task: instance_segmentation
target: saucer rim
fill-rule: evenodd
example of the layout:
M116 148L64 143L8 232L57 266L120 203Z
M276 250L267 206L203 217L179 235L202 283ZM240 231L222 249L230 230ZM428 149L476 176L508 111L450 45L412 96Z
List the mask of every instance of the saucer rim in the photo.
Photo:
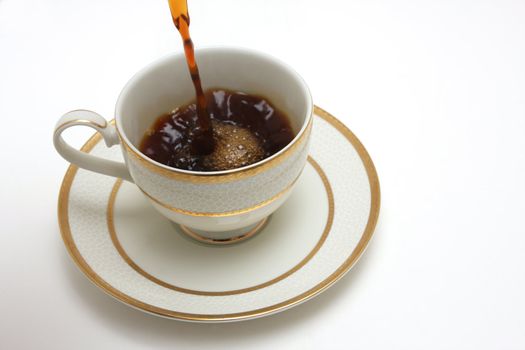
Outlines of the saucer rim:
M294 297L279 303L258 309L236 313L222 314L199 314L179 312L150 305L127 295L118 290L103 279L87 264L74 242L69 224L69 194L78 169L78 166L70 165L67 170L60 189L58 203L58 220L62 239L70 256L79 269L85 274L88 279L106 293L121 302L145 312L167 318L196 322L222 322L246 320L269 315L285 310L308 300L321 293L338 281L355 265L366 249L373 235L378 220L380 208L380 187L377 172L370 156L364 146L351 130L335 117L315 104L313 114L325 120L345 137L352 145L358 154L366 171L369 183L371 197L370 210L366 226L356 246L348 258L338 268L322 281L306 291ZM81 151L89 153L101 140L101 135L97 132L82 146Z

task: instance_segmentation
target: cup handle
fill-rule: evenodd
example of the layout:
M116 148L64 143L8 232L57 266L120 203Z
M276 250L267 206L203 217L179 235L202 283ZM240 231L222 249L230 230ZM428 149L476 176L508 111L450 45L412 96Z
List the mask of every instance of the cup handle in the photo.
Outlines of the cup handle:
M125 163L113 161L94 156L80 151L67 144L61 135L63 131L70 127L79 125L88 126L98 131L102 136L107 147L119 144L120 142L115 126L110 124L101 116L94 112L86 110L74 110L65 114L60 118L55 127L53 139L54 145L60 155L69 162L78 166L78 167L99 173L124 179L130 182L133 182Z

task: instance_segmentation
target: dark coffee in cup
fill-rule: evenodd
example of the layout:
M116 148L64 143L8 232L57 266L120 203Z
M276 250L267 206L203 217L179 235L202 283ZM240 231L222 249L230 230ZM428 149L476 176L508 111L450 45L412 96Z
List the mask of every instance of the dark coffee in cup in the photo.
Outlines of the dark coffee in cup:
M163 164L180 169L198 171L213 171L234 169L255 163L276 153L285 147L295 137L287 117L277 109L264 97L221 89L212 89L205 92L206 110L211 122L212 132L208 137L214 138L209 143L214 144L213 152L203 155L195 145L196 136L203 137L194 133L198 123L198 109L195 101L175 109L169 113L160 116L146 132L139 149L146 155L152 159Z

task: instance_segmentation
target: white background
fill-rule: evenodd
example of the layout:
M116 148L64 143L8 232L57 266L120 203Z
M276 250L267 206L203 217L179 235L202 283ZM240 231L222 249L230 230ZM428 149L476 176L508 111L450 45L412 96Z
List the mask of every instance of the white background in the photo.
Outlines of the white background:
M161 55L181 50L180 40L171 23L166 0L52 0L46 1L0 0L0 165L0 349L102 349L193 348L254 349L521 349L525 348L525 72L525 1L379 1L189 0L195 45L240 45L266 51L292 64L310 85L316 103L344 121L364 143L375 162L382 187L381 217L374 239L360 262L343 280L322 295L292 310L267 318L235 324L199 325L166 320L145 314L118 303L91 284L72 264L60 238L56 215L57 194L67 165L54 151L51 140L54 123L62 113L75 108L91 108L110 119L119 91L134 72ZM69 135L79 147L91 132L85 129Z

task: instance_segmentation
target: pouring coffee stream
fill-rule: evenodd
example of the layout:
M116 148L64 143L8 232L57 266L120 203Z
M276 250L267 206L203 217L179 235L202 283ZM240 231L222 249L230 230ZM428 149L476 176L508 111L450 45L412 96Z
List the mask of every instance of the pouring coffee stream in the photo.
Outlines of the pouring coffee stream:
M187 63L196 94L197 119L192 137L193 146L195 153L203 155L211 154L214 150L215 146L211 121L207 108L206 98L203 91L198 68L195 58L194 48L189 31L190 19L186 0L169 0L169 5L173 21L180 34L183 41L184 49Z

